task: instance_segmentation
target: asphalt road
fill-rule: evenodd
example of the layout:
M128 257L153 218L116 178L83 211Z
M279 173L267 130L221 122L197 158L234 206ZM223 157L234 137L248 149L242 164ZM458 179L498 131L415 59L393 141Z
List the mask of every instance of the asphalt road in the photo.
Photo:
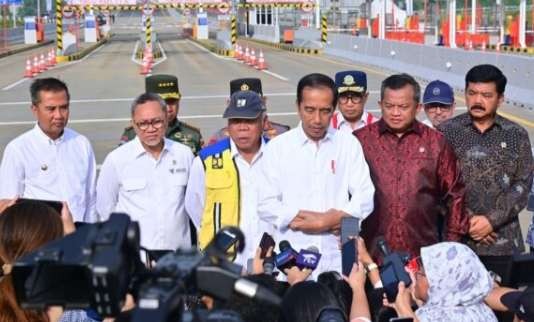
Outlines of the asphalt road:
M370 95L367 108L378 115L377 103L379 96L380 83L390 72L378 68L354 64L325 56L312 56L297 54L251 43L254 48L262 50L269 67L268 71L258 71L232 59L216 56L191 41L177 38L181 33L176 18L163 11L156 16L154 25L166 57L153 68L153 73L170 73L178 76L180 90L183 96L180 113L182 119L201 129L203 136L207 137L225 123L221 117L229 91L229 80L242 77L258 77L262 79L264 93L268 98L268 110L271 119L294 126L298 121L295 108L296 86L300 77L313 72L325 73L332 76L340 70L359 69L367 72ZM144 76L139 74L139 65L131 58L141 34L140 15L135 12L124 12L118 15L112 29L115 34L112 40L82 60L63 64L44 73L40 77L54 76L65 80L71 92L71 107L70 126L88 137L93 144L98 164L102 162L105 156L116 147L123 129L129 123L129 106L134 97L144 91ZM0 154L8 142L33 126L34 122L30 109L29 96L30 81L22 78L26 59L32 51L0 59L0 107L3 116L0 122ZM503 106L501 110L504 115L522 124L529 131L531 142L534 138L534 112L514 106ZM465 110L463 98L460 93L457 97L459 113ZM522 215L522 220L524 228L531 215ZM39 49L34 52L44 51Z

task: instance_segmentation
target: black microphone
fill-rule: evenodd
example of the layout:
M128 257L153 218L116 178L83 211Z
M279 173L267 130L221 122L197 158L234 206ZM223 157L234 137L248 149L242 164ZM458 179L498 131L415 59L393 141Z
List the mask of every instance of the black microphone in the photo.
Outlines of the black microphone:
M296 265L296 261L298 254L291 246L288 241L284 240L279 243L280 252L275 258L275 262L276 266L280 271L284 272L284 270L292 267Z
M379 248L382 253L384 257L386 257L390 254L390 250L384 238L385 237L378 237L377 243L377 247Z

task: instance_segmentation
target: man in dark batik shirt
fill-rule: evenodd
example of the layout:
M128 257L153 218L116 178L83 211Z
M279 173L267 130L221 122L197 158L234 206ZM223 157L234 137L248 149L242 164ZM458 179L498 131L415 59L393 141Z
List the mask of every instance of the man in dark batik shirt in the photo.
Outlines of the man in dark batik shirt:
M467 234L469 225L464 209L464 188L454 152L442 134L417 121L416 116L421 109L419 84L408 74L392 75L383 81L381 89L381 102L382 119L354 132L362 145L376 191L374 211L362 222L362 235L375 258L379 257L376 245L377 238L383 235L392 250L409 252L412 256L419 255L421 247L439 242L438 217L445 214L445 225L444 240L459 241ZM444 205L446 210L442 211Z
M463 177L466 187L466 206L470 219L470 245L477 253L486 267L505 278L510 255L525 250L518 218L519 212L525 207L532 182L533 160L527 131L517 124L498 115L497 110L504 100L504 93L507 79L497 67L490 65L480 65L472 68L467 74L465 80L466 103L468 112L460 115L441 125L440 129L452 145L461 164Z

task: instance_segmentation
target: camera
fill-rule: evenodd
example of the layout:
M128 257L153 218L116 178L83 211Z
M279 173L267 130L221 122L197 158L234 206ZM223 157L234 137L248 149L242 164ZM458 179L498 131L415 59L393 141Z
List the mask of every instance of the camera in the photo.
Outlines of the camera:
M132 294L137 304L131 315L133 322L138 321L219 321L224 322L241 321L232 312L216 311L205 312L198 310L187 311L186 300L206 294L221 300L228 300L234 291L243 294L252 299L279 305L282 300L269 290L241 277L242 267L227 260L228 236L233 236L232 245L240 252L244 246L244 235L237 227L225 227L220 230L202 253L195 249L179 250L167 254L160 259L152 270L148 270L140 260L139 227L137 223L131 221L128 215L114 212L106 222L84 225L74 233L47 244L41 248L23 257L13 265L12 274L16 296L21 307L29 309L42 309L51 305L58 305L68 309L80 309L91 308L104 317L115 317L120 313L126 293Z

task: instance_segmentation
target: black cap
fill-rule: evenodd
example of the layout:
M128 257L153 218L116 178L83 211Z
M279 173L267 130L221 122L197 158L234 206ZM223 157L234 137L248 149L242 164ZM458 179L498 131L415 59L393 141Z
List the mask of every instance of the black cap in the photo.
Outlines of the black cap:
M145 79L145 86L146 92L151 93L157 94L163 99L178 99L181 97L178 86L178 78L172 75L166 75L162 74L160 75L154 75L150 76Z
M534 321L534 287L530 286L524 291L516 291L507 293L501 296L501 301L509 310L517 315L520 319L525 321L530 322Z
M239 91L232 94L229 105L224 112L223 117L229 119L235 118L246 119L255 119L259 117L261 113L265 110L263 104L261 97L255 92L251 91Z
M231 95L238 91L253 91L259 94L259 95L263 96L261 80L258 78L241 78L239 79L235 79L231 81L230 82L230 95Z

